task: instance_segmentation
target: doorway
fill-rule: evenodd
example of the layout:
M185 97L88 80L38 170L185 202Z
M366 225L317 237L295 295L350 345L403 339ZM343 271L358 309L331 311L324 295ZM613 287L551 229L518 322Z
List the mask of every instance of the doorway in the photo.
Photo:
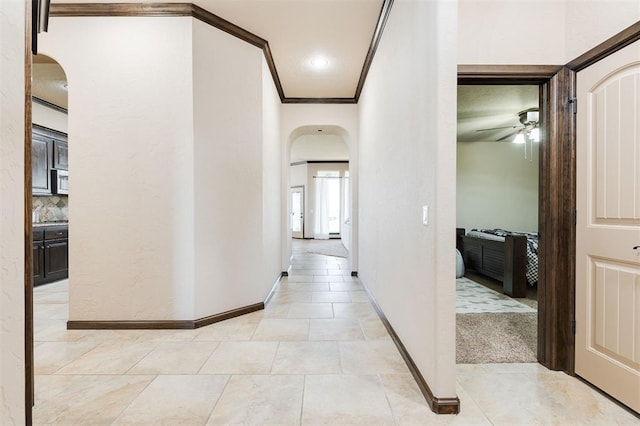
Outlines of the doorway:
M291 228L292 238L300 239L304 239L304 186L296 186L290 188L291 206Z
M457 177L457 257L461 267L456 281L457 363L495 363L536 362L538 349L537 329L538 243L540 114L539 85L478 85L458 86Z

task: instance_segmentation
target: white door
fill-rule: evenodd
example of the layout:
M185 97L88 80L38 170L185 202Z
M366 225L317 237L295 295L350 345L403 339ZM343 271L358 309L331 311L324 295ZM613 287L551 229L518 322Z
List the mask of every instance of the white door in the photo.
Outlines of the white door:
M304 238L304 186L291 187L291 222L292 238Z
M579 72L577 76L577 209L576 250L576 337L575 370L577 374L636 411L640 411L640 246L640 201L640 41L631 45Z

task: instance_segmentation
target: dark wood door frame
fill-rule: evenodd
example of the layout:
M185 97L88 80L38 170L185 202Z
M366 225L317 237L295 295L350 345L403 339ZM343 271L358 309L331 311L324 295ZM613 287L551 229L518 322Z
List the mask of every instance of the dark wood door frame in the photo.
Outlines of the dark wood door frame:
M573 214L575 210L575 158L572 140L573 130L573 116L569 89L571 81L568 68L560 66L497 66L459 65L458 70L458 83L462 85L507 85L522 84L539 86L541 140L539 174L539 271L538 294L538 361L549 369L560 370L573 374L573 342L572 323L574 315L572 292L573 288L574 237Z
M25 385L25 424L29 426L32 422L32 408L35 402L34 369L34 347L33 308L33 261L32 242L33 238L32 221L32 177L31 162L32 126L32 45L34 41L32 37L32 3L28 0L25 4L25 47L24 68L25 86L24 109L24 226L24 312L25 318L24 327Z

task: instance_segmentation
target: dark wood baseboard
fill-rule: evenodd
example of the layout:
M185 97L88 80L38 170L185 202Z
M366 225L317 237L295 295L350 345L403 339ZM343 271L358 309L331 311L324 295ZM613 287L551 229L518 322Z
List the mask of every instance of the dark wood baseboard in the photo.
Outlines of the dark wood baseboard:
M360 280L364 288L369 299L400 353L432 411L437 414L458 414L460 411L460 401L458 397L452 398L439 398L435 396L402 342L397 334L389 322L375 299L366 285Z
M67 323L67 329L72 330L102 330L111 329L115 330L128 329L194 329L194 321L185 320L183 321L179 320L153 321L116 321L111 320L107 321L73 321L69 320Z
M262 302L231 310L225 312L194 320L176 320L122 321L67 321L67 329L72 330L92 330L116 329L120 330L127 329L195 329L264 309L265 303Z
M281 276L283 277L287 277L289 275L288 271L282 271Z
M194 321L194 328L198 328L202 327L218 322L237 317L264 309L265 303L262 302L235 309L218 314L212 315L204 318L198 319Z
M351 271L351 276L354 277L358 277L358 272L356 271Z

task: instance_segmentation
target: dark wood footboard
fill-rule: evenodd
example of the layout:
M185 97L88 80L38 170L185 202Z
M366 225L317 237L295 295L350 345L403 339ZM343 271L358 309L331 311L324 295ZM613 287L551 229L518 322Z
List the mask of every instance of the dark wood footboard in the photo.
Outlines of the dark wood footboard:
M504 242L469 236L464 235L465 230L461 228L456 228L456 246L463 256L465 267L487 276L503 282L503 292L512 297L526 297L527 241L525 236L507 236Z

